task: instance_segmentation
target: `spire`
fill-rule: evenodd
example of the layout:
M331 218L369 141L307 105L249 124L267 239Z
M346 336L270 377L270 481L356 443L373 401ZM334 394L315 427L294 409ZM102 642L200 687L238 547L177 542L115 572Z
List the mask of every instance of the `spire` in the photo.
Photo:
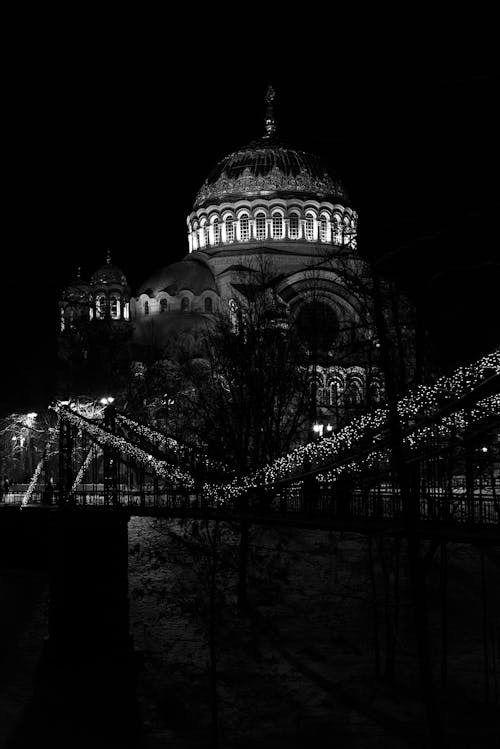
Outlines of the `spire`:
M107 264L111 264L111 253L109 248L107 249L106 262Z
M275 92L272 86L268 84L266 95L265 97L266 103L265 130L266 132L264 136L266 138L270 138L275 134L276 130L276 122L274 112L274 106Z

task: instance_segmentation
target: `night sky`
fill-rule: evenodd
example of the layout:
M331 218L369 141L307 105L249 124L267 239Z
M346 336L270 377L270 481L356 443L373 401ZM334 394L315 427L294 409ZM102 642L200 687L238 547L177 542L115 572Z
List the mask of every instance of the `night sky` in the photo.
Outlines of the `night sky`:
M197 191L213 166L226 154L263 134L264 96L269 81L275 87L278 134L286 142L318 153L343 181L360 216L360 251L367 256L391 255L385 266L412 292L425 297L439 353L452 364L500 343L498 301L500 276L498 162L497 70L463 51L438 56L404 53L361 57L356 53L323 55L322 60L298 54L259 67L253 62L238 63L237 48L219 63L209 55L195 55L184 63L171 49L143 38L139 46L128 37L128 55L103 39L42 45L19 51L5 90L4 124L8 124L4 145L6 195L2 285L3 382L0 410L32 410L47 405L53 381L60 292L80 264L86 279L104 262L107 247L135 290L154 269L181 258L187 252L186 219Z

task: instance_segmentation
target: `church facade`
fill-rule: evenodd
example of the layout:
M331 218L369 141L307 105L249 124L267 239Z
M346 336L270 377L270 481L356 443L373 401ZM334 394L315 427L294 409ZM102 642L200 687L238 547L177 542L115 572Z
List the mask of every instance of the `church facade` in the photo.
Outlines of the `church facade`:
M245 283L263 262L272 278L273 291L286 309L287 315L316 337L322 354L315 363L317 386L318 418L325 425L339 423L339 410L368 399L379 400L382 385L376 364L376 344L371 314L358 281L366 275L366 266L356 250L358 217L340 181L328 173L318 157L285 144L278 138L273 106L274 92L270 87L266 95L267 106L263 136L220 160L201 186L187 220L188 253L181 261L167 265L148 277L132 295L126 278L108 255L107 262L92 277L88 285L79 277L66 288L60 306L62 332L79 319L127 321L132 329L131 359L140 360L146 351L153 349L161 354L173 337L192 347L210 319L222 310L234 313L245 304Z

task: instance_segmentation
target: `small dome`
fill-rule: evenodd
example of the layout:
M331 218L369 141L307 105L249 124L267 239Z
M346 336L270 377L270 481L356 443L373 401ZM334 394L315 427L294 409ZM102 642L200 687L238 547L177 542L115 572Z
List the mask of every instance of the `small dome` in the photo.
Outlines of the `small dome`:
M69 283L62 293L62 297L64 301L76 303L87 303L89 298L89 293L91 288L88 282L81 278L80 272L80 268L78 268L77 273L73 280Z
M207 290L217 292L214 275L208 265L198 257L194 258L190 256L176 263L164 267L151 276L147 281L140 286L138 294L145 293L155 297L161 291L165 291L174 297L179 291L188 290L197 296Z
M334 202L346 196L342 185L331 177L316 155L292 148L279 141L274 137L264 137L230 154L220 161L209 175L196 197L195 209L214 202L231 201L247 197L267 196L273 194L285 197L291 194L313 197L322 200L329 199Z
M106 264L100 267L91 277L91 285L117 285L126 286L128 285L127 280L122 270L115 265L111 263L111 258L108 250Z

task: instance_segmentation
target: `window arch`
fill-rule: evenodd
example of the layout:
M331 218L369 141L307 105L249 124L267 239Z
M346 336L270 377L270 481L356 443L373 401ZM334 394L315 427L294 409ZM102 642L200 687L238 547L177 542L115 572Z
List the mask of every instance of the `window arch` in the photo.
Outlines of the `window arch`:
M274 213L272 216L272 230L273 238L278 239L283 239L283 219L281 213Z
M247 214L243 214L240 218L240 233L241 241L249 241L249 218Z
M97 317L101 318L105 317L106 311L106 300L105 296L99 296L97 299L96 309L97 315Z
M150 310L149 303L150 302L146 301L144 303L144 315L149 315Z
M299 237L299 215L296 213L291 213L289 221L289 234L290 238L295 239Z
M320 236L321 242L327 242L328 240L328 221L326 216L322 215L320 219Z
M164 313L168 311L168 303L167 299L163 297L163 298L160 299L160 313Z
M232 216L228 216L225 221L226 241L230 243L234 242L234 224Z
M219 220L217 217L213 220L212 224L213 230L213 243L214 245L218 245L220 241L220 233Z
M306 240L311 241L314 239L314 217L312 214L308 213L305 220L305 236Z
M213 302L211 297L206 297L204 301L204 309L205 313L212 313L213 311Z
M266 237L266 218L264 213L260 212L255 215L255 235L257 240L264 240Z
M347 406L354 406L359 405L362 401L362 387L361 383L357 380L352 379L349 384L346 391L345 401Z
M181 301L181 311L184 312L188 312L190 309L190 302L188 297L183 297Z

